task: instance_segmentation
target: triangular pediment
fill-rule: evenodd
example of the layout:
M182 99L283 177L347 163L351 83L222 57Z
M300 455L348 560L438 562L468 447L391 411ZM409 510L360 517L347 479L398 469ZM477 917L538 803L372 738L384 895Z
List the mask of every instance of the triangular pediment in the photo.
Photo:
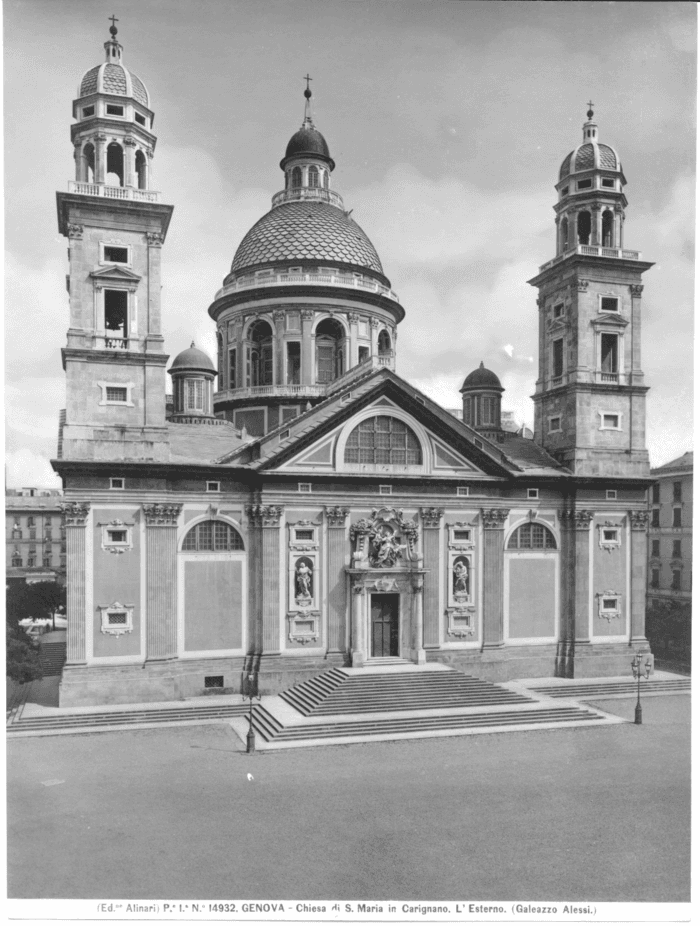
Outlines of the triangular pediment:
M137 283L141 280L141 276L126 268L114 265L111 265L89 273L94 280L115 281Z

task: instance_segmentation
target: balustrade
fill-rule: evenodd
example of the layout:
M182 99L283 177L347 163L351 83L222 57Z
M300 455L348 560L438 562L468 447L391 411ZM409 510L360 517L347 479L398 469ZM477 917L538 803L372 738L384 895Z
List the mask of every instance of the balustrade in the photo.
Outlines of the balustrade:
M635 260L641 260L642 256L641 252L615 248L579 244L574 248L566 251L549 261L539 267L539 273L575 254L609 258Z
M69 192L84 195L115 199L150 202L159 202L160 193L156 191L136 189L132 187L124 187L78 181L69 181Z

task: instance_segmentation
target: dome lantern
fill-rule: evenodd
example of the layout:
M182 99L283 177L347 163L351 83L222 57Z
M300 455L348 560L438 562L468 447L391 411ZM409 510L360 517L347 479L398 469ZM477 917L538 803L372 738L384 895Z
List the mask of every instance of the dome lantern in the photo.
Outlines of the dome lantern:
M483 433L486 437L498 440L503 440L503 432L501 424L501 394L505 391L497 375L485 367L482 360L480 366L466 377L460 390L463 398L463 419L464 423Z
M193 340L191 346L177 355L168 372L173 380L173 413L170 420L198 419L213 418L213 382L216 375L216 370L209 356L203 351L197 348Z

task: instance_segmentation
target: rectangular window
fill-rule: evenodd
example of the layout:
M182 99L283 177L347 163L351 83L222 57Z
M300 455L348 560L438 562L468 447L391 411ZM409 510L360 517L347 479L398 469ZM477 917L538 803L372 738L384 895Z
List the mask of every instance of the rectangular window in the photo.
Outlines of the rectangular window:
M108 338L115 339L126 339L128 335L127 319L128 313L128 293L124 290L104 290L104 327ZM107 345L119 347L123 345Z
M207 481L206 486L206 492L220 492L220 482L216 481Z
M106 386L106 398L107 402L122 403L127 403L128 397L128 392L126 387L122 387Z
M493 397L484 396L482 399L482 423L485 425L496 425L496 399Z
M110 477L110 490L123 490L125 487L125 479L122 477Z
M681 540L680 539L676 540L673 540L673 546L672 559L681 559L682 555Z
M83 118L89 117L94 115L95 111L94 104L93 106L84 107L82 110L82 114Z
M129 264L129 251L127 247L118 247L104 245L104 260L107 262L121 264Z
M618 358L618 336L615 334L603 333L601 336L601 369L602 373L615 374L619 373Z
M290 429L286 429L280 433L279 436L279 440L280 442L286 440L290 435Z
M660 486L657 482L652 488L652 504L660 504Z
M682 503L682 482L673 482L673 503Z
M468 496L469 494L469 487L465 486L458 486L456 492L457 496Z
M204 689L224 689L224 676L204 676Z
M554 318L558 318L562 317L564 308L564 303L557 303L553 308L553 314Z
M655 538L652 542L652 546L651 553L652 557L660 557L660 540Z
M300 384L301 366L301 361L300 342L287 342L287 384L293 385Z
M128 534L126 530L116 530L108 529L107 533L109 542L115 544L123 544L127 543L128 539Z
M621 429L620 420L620 415L612 413L600 413L601 419L600 429L608 429L619 430Z
M35 519L32 515L27 518L27 527L30 528L35 526Z
M379 485L379 494L384 495L392 495L392 485Z
M609 188L615 188L615 180L610 178L602 178L601 183L602 187Z
M471 542L471 530L459 530L455 529L453 533L453 538L455 542Z
M652 511L651 524L652 527L660 527L659 513L659 509L655 507Z
M682 511L681 508L673 508L673 520L672 527L682 527L681 519L681 515Z
M528 499L539 499L539 489L535 488L528 488L527 495Z
M563 188L562 187L561 193L562 197L568 195L569 191L569 187L567 186Z
M43 557L42 565L45 567L51 567L52 561L52 559L50 555L48 555Z
M561 425L561 416L556 416L549 419L549 432L558 432L562 430Z
M552 345L552 375L556 378L563 376L564 362L564 343L563 339L556 339Z
M136 122L144 126L146 125L146 121L145 117L141 114L139 113L135 113L134 117Z
M298 483L298 491L304 493L311 493L312 487L310 483Z
M592 180L590 179L578 181L577 185L577 189L590 189L592 186Z
M28 558L27 562L27 566L30 567L35 567L36 563L36 557L30 555Z
M681 570L672 570L672 578L671 589L678 591L681 589Z
M106 111L107 115L124 116L124 107L114 104L106 104Z
M36 540L36 529L32 528L29 532L29 539L32 540Z
M110 626L126 626L128 622L128 616L126 612L116 611L112 611L107 614L107 624Z
M235 348L229 350L229 373L228 388L233 389L237 388L237 352Z
M659 588L660 572L659 568L653 568L651 571L651 581L650 583L652 588L657 589Z
M187 410L204 412L204 384L203 380L191 380L186 380L187 394Z
M607 612L614 611L618 611L618 603L619 599L616 597L603 597L602 602L602 610Z
M606 499L609 500L616 500L617 498L617 490L612 489L608 489L607 491L606 489Z
M602 532L602 538L604 543L612 543L619 544L620 540L619 528L604 528Z
M295 539L298 541L314 541L314 533L313 529L295 529Z
M617 313L619 310L619 301L618 297L610 297L602 296L600 305L601 311L608 312L613 312Z
M360 346L358 349L358 363L362 363L369 359L370 354L369 347L365 346Z

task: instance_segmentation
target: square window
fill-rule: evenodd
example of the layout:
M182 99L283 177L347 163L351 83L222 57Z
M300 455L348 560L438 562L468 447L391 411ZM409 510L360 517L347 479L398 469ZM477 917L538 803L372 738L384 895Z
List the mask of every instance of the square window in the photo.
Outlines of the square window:
M535 488L528 488L527 495L528 499L539 499L539 489Z
M611 597L604 597L602 600L602 606L603 610L608 611L617 610L618 604L618 599Z
M110 490L124 490L125 486L125 479L122 477L110 477Z
M302 493L311 493L312 489L312 485L309 483L298 483L298 491Z
M601 417L601 421L600 430L605 429L620 430L620 415L612 413L600 413Z
M602 187L609 188L615 188L615 180L610 178L602 178L601 183Z
M106 386L106 398L107 402L123 404L127 403L128 397L128 391L126 387Z
M465 486L458 486L456 490L457 497L458 496L468 496L469 494L469 487Z
M109 543L121 544L126 543L128 538L128 532L125 530L108 530L107 532Z
M216 481L207 481L206 486L206 492L220 492L220 482Z
M557 416L549 418L549 432L558 432L562 430L561 423L561 416Z
M114 104L106 104L106 112L108 115L123 116L124 114L124 107Z
M125 247L108 246L104 245L104 261L110 263L125 264L129 264L129 249Z
M609 500L616 500L617 498L617 490L612 489L608 489L607 491L606 489L606 499Z
M561 189L561 195L564 196L568 195L569 191L569 187L567 186Z
M379 485L379 494L384 495L392 495L392 485Z
M601 303L600 305L601 311L608 312L619 312L619 301L618 297L610 297L602 296L601 299Z
M135 113L134 117L136 122L144 126L146 125L146 121L145 117L141 114L139 113Z
M483 444L480 440L476 439L474 441L475 446L479 449L483 449Z
M82 108L82 114L83 118L89 117L94 115L95 109L94 105L86 107Z
M617 529L603 529L603 538L604 542L615 543L619 542L619 533Z

